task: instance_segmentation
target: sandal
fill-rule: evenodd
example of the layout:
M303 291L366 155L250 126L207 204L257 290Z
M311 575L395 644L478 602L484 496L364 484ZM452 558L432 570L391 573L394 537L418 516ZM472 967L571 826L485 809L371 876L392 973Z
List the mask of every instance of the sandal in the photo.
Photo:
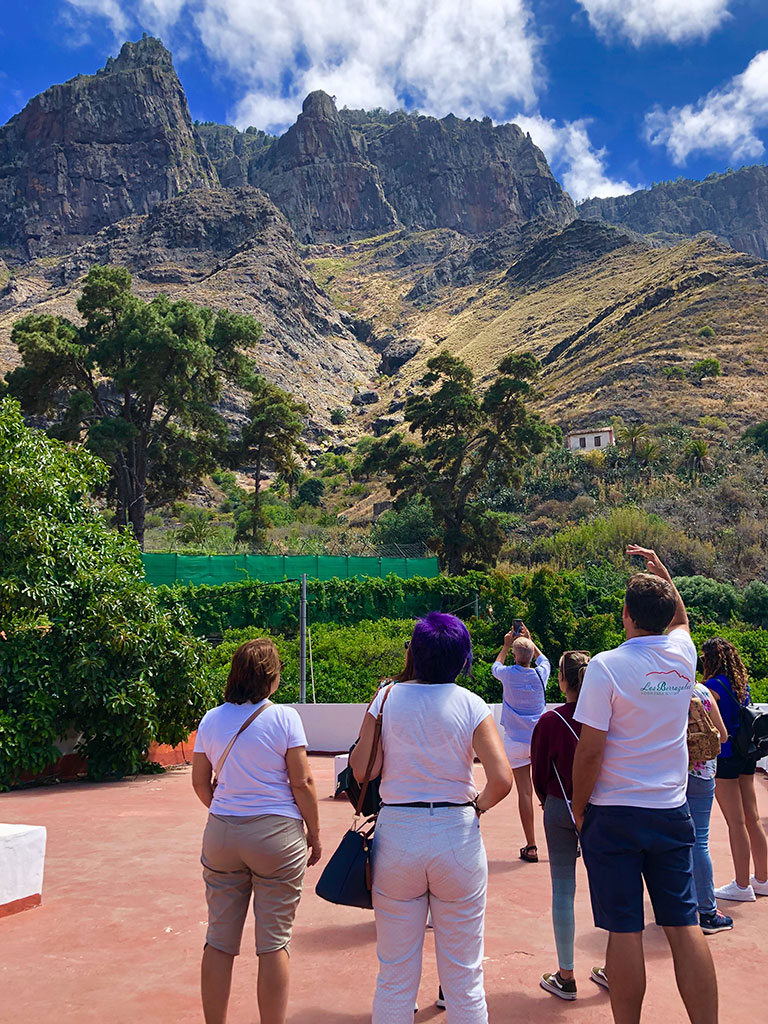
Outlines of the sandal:
M533 863L537 863L538 861L537 845L531 844L520 849L520 859Z

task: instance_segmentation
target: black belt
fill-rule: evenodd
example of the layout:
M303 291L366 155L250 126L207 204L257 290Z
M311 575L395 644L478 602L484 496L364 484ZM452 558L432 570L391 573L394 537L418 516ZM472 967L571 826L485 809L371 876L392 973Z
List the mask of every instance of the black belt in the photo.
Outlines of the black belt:
M405 807L430 808L465 807L474 806L474 801L469 801L462 803L447 802L443 801L439 802L420 802L415 802L398 803L386 804L382 804L382 806L391 807Z

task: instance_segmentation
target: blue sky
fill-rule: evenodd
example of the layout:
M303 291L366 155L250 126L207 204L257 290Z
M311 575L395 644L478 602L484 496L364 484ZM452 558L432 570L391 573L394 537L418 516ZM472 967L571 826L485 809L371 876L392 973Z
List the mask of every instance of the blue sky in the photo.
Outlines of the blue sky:
M194 117L279 130L294 120L306 91L323 87L346 106L417 107L426 114L492 117L521 123L544 150L559 178L575 197L617 194L681 175L698 178L727 167L764 161L768 135L768 0L279 0L35 0L6 8L0 30L0 124L39 91L78 73L94 73L125 39L137 39L144 30L161 37L171 50Z

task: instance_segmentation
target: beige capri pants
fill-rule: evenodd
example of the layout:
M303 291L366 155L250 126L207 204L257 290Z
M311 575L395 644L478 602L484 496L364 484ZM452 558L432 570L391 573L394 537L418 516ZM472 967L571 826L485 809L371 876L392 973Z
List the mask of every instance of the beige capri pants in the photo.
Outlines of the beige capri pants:
M240 951L242 934L252 895L255 921L255 940L257 955L289 948L295 914L300 899L307 858L307 846L302 820L277 815L241 816L209 814L203 839L202 860L208 908L207 944L228 954L237 955Z

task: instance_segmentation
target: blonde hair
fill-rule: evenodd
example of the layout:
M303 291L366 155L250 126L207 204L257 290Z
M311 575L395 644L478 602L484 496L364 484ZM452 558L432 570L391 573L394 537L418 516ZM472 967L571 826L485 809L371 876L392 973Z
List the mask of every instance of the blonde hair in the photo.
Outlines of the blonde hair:
M532 640L522 636L515 639L512 646L516 663L519 664L518 657L525 657L525 664L530 666L535 652L535 646Z
M561 656L558 668L569 689L578 694L582 684L585 672L591 656L589 652L573 650L564 652Z

